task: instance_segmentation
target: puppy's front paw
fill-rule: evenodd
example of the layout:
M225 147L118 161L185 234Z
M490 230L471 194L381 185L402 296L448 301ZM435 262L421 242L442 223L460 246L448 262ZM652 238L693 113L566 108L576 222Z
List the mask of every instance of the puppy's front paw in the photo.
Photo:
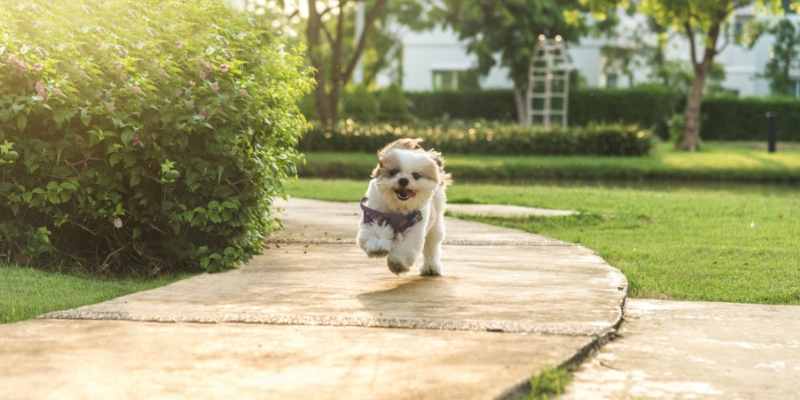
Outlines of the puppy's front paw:
M425 263L420 270L420 275L425 276L441 276L443 269L441 263Z
M390 240L382 239L371 239L366 242L365 251L369 257L374 258L384 257L388 255L391 248L392 243Z
M398 275L402 273L408 272L411 264L397 258L398 257L389 256L387 259L387 265L390 271L395 274Z
M369 257L385 257L391 250L394 237L394 232L392 228L386 225L368 224L362 224L357 240L360 246Z

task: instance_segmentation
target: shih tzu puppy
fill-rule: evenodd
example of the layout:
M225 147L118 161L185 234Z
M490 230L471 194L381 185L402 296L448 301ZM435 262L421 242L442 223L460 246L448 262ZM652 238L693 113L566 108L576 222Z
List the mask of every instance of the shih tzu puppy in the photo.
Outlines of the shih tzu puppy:
M366 195L361 201L362 219L356 241L369 257L386 257L389 270L396 274L407 272L422 252L425 261L420 270L421 275L437 276L442 274L441 249L445 234L444 216L446 201L445 191L451 177L444 170L444 161L440 153L420 148L421 139L400 139L389 144L378 152L379 163L372 173Z

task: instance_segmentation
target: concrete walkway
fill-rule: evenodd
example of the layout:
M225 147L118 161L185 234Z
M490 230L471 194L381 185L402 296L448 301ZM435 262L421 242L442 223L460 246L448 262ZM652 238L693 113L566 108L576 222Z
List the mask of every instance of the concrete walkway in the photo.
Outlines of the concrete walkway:
M445 277L392 276L381 259L367 259L353 243L358 220L357 205L294 200L285 204L285 229L263 254L244 267L222 274L202 275L161 288L86 307L49 314L42 319L0 326L0 399L76 398L251 398L486 399L510 394L543 368L579 358L612 333L619 322L627 285L623 275L585 248L521 232L448 219L449 238L444 248Z
M598 354L579 368L565 398L571 399L800 399L800 306L785 306L630 299L626 303L625 321L620 330L620 337L603 347Z

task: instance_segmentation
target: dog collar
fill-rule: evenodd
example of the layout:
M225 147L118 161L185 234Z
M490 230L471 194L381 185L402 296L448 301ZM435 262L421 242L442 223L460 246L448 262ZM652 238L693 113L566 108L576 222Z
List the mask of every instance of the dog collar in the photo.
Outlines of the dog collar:
M367 197L365 197L360 201L360 206L363 212L363 223L366 224L375 223L379 225L388 225L392 227L395 233L402 233L413 226L418 222L422 220L422 214L420 210L416 210L407 214L395 213L384 213L366 206Z

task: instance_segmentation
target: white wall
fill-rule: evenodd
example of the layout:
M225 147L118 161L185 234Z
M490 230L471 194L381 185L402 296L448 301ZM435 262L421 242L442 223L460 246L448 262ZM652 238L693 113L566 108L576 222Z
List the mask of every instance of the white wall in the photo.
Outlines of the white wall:
M423 33L407 32L402 33L404 51L403 67L404 71L403 85L406 90L416 91L432 90L432 71L436 69L466 69L476 66L476 58L467 53L464 44L459 42L457 36L450 30L438 29ZM717 62L726 68L726 79L723 86L738 91L740 95L766 95L770 93L767 81L759 77L770 57L770 53L774 39L768 35L764 35L751 50L731 43L717 58ZM605 77L602 70L603 61L600 50L603 44L610 42L606 39L585 38L581 43L570 45L570 54L575 65L590 86L605 86ZM512 85L505 68L495 67L481 82L482 88L510 88ZM667 55L670 59L689 60L688 42L680 35L674 35L668 46ZM632 18L624 16L620 29L632 29L644 20L636 16ZM647 69L641 68L634 72L636 82L642 82L646 80L648 73ZM619 82L620 86L627 86L627 77L620 76Z

